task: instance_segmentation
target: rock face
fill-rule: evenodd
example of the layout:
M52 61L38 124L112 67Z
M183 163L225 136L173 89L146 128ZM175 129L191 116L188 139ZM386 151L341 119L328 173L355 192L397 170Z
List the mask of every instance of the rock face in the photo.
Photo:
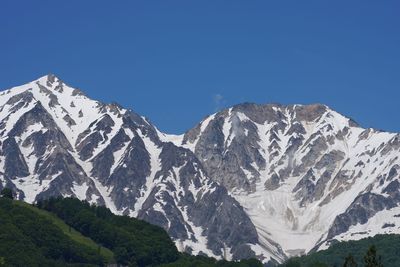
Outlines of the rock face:
M257 229L261 247L270 248L281 248L284 255L289 256L325 248L334 240L357 239L379 233L400 233L399 182L400 174L400 135L362 128L353 121L322 105L258 105L245 103L222 111L207 117L195 127L179 137L165 135L164 139L173 141L178 145L192 150L200 161L211 178L225 186L244 208ZM272 255L280 254L278 249Z
M17 192L20 199L31 202L52 196L72 196L110 208L114 213L137 217L163 227L175 241L178 249L195 254L205 254L219 258L240 259L256 255L266 263L270 260L280 262L289 256L325 248L335 240L357 239L381 233L400 233L400 135L362 128L353 121L322 105L271 105L241 104L209 116L183 135L175 136L162 133L143 117L116 104L105 104L89 99L80 91L70 87L53 75L48 75L28 84L0 92L0 188L7 186Z
M227 190L209 178L202 164L190 150L160 140L158 130L144 118L115 104L107 105L90 99L76 89L70 87L53 75L48 75L28 84L5 91L0 94L0 187L12 187L18 194L18 198L30 202L53 196L72 196L101 205L105 205L115 213L137 217L165 228L181 250L197 254L202 253L221 258L237 259L254 256L250 248L258 243L258 235L254 226L238 202L228 194Z

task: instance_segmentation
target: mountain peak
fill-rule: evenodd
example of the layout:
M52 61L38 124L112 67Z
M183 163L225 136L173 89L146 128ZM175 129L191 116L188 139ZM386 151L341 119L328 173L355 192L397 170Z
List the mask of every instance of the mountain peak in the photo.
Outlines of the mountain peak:
M55 83L61 84L59 83L64 84L64 82L58 77L54 74L53 73L49 73L31 82L35 83L39 83L42 85L46 85L49 87L53 87L51 86Z
M47 79L51 81L51 80L54 81L55 79L59 79L58 78L55 74L51 73L50 73L46 75Z

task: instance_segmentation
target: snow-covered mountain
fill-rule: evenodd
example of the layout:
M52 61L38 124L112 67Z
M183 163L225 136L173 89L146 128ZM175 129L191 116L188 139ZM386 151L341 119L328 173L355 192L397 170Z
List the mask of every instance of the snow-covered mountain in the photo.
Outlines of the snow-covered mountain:
M350 119L343 116L323 105L269 105L241 104L207 117L197 126L181 136L164 136L179 145L192 150L201 162L211 178L225 186L243 207L256 227L261 247L270 248L276 258L306 253L314 249L325 249L334 239L339 240L359 239L380 233L400 233L400 175L400 135L362 128ZM280 255L280 247L285 255Z
M237 259L257 255L266 262L272 259L280 262L290 256L325 248L334 240L358 239L379 233L399 233L400 223L400 158L400 135L362 128L353 121L322 105L269 105L241 104L209 116L195 127L182 135L176 136L162 133L145 118L116 104L105 104L92 100L79 91L67 85L52 74L32 82L0 93L0 187L11 187L18 193L18 197L28 202L57 195L72 196L109 207L114 213L137 217L164 227L176 242L178 249L196 254L203 253L220 258Z
M228 194L227 190L208 177L201 163L191 151L160 140L156 128L144 118L115 104L107 105L90 99L78 90L70 87L53 75L48 75L30 83L4 91L0 95L0 187L11 187L17 192L20 199L31 202L52 196L74 196L90 202L105 205L117 214L124 214L137 217L165 228L177 244L178 249L196 254L205 253L212 256L236 259L253 256L250 246L258 243L258 237L254 226L238 202Z

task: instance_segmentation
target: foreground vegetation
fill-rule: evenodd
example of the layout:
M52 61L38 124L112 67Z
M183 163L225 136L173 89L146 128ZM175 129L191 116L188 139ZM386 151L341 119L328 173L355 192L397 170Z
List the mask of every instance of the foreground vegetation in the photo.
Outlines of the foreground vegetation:
M62 229L45 216L42 216L37 212L25 207L17 202L4 198L0 198L0 255L3 259L3 265L8 266L75 266L74 263L80 263L89 266L96 266L101 265L111 260L101 253L101 249L94 248L86 244L76 241L64 233Z
M400 235L378 235L374 237L371 237L356 241L351 241L336 243L326 250L313 253L309 255L291 259L281 266L284 267L361 267L400 267Z
M12 200L12 194L8 192L2 192L0 199L0 266L104 266L115 263L127 266L192 267L261 267L262 265L258 260L250 259L237 262L220 261L204 256L194 256L178 252L174 244L165 231L161 228L139 220L125 216L117 216L113 214L105 207L99 207L71 198L60 198L41 201L34 206L20 201ZM400 235L379 235L361 240L336 243L326 250L313 253L309 255L290 259L280 267L400 267Z
M117 216L113 214L105 207L99 207L71 198L65 198L51 199L39 202L36 206L13 200L9 195L3 194L0 200L0 266L105 266L112 263L116 263L126 266L132 266L197 267L261 267L261 263L255 259L245 260L238 262L218 261L212 258L201 256L193 256L178 252L174 244L165 231L161 228L139 220L125 216Z

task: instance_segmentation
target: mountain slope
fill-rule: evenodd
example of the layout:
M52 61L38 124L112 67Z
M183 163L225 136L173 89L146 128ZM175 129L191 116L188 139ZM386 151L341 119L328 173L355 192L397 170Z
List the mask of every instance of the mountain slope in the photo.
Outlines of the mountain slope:
M260 243L278 255L281 247L285 255L296 255L308 252L316 247L326 248L333 239L340 240L358 239L380 233L399 233L400 222L398 202L399 204L400 135L362 128L353 121L322 105L269 105L241 104L206 117L199 125L180 136L163 135L165 140L169 140L194 152L212 178L226 187L245 209L258 231Z
M86 266L96 266L114 262L114 254L109 250L101 246L73 229L68 230L69 227L62 221L50 213L38 209L29 205L3 198L0 198L0 256L3 258L5 266L74 266L86 264ZM67 231L63 230L66 225Z
M0 95L0 178L2 187L7 186L18 193L18 198L29 203L54 196L72 196L100 205L106 205L113 213L127 215L143 219L166 229L181 251L187 251L194 254L205 253L212 256L238 259L254 255L249 244L257 244L258 237L254 226L237 201L229 195L225 188L214 182L208 177L200 162L191 151L160 140L156 128L144 118L115 104L104 104L90 99L80 91L69 86L53 75L47 75L33 82L4 91Z
M99 251L101 256L103 257L106 262L110 263L115 262L114 255L112 251L98 244L88 237L83 235L67 224L62 220L54 214L44 210L31 205L25 202L18 201L14 201L12 205L20 206L26 213L28 209L29 210L35 213L40 217L50 222L60 229L62 233L72 240L83 246L93 249L95 251ZM10 212L10 210L7 211Z

